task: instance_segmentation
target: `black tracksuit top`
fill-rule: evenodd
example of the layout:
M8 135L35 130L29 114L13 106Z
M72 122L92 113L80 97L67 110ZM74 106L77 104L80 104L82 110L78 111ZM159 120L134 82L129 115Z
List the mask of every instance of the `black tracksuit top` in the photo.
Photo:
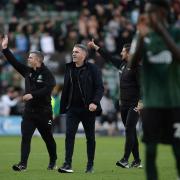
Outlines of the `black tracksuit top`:
M127 61L123 60L120 58L111 56L108 52L101 48L98 51L101 56L107 61L112 63L119 71L120 77L120 97L121 105L124 106L136 106L140 98L140 92L139 77L140 65L132 69L128 67L127 66Z
M73 62L69 63L66 64L66 67L64 79L64 84L61 97L60 106L60 113L62 114L66 113L69 108L72 107L72 101L74 90L78 85L80 92L82 101L85 109L88 109L90 103L93 103L97 105L96 115L100 115L102 110L101 111L100 101L103 95L104 89L103 84L101 71L98 69L96 65L85 61L85 63L82 68L78 71L76 86L74 86L73 79L73 70L75 69L75 65Z
M36 69L36 70L21 63L17 60L8 48L4 49L3 48L3 53L7 59L10 64L25 78L25 94L31 94L33 97L34 98L26 102L25 106L25 110L51 110L51 94L52 90L55 85L55 80L52 74L46 66L43 63L41 67Z

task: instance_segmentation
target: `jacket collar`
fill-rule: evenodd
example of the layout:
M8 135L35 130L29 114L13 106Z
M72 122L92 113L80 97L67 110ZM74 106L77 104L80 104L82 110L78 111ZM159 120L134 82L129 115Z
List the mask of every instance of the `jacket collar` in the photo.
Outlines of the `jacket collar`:
M33 71L38 72L42 71L45 67L44 63L42 63L41 66L36 68L36 70L33 69Z

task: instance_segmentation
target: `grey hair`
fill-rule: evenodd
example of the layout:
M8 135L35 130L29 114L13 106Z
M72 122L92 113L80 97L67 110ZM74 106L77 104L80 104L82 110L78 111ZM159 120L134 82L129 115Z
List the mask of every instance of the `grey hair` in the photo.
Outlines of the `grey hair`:
M31 51L30 54L35 54L42 63L44 59L44 56L42 52L40 51Z
M87 58L89 54L87 46L86 46L83 44L76 44L73 46L81 49L86 53L86 58Z

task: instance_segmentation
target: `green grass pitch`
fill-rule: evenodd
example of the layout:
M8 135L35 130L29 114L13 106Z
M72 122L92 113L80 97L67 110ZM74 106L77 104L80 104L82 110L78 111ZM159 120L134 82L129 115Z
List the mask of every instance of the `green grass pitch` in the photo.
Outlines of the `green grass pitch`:
M145 180L145 176L144 169L123 169L115 166L115 162L122 157L123 151L124 138L120 137L97 137L96 142L96 148L95 167L94 165L95 172L92 174L85 174L84 172L86 164L86 143L85 138L76 138L73 160L73 170L76 171L72 174L61 174L56 171L50 171L46 170L48 163L48 157L46 148L44 143L40 137L33 137L31 146L31 150L28 167L27 171L23 172L13 172L11 168L12 164L19 162L20 152L20 137L0 137L0 180ZM158 149L158 157L157 161L158 163L160 180L176 180L175 162L173 158L172 151L170 147L161 145ZM57 163L58 167L62 165L64 158L64 137L56 137L58 157ZM140 142L140 152L143 165L144 163L144 145ZM131 155L130 161L132 161L132 157Z

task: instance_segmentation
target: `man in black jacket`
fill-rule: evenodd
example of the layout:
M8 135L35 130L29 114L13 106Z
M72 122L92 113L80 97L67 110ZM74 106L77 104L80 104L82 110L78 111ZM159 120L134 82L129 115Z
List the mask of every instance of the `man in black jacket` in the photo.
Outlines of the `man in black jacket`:
M95 116L101 113L100 101L103 95L103 85L101 73L99 69L94 64L87 62L88 52L86 46L80 44L76 44L73 49L72 54L73 62L67 64L65 74L64 81L64 85L62 93L60 105L61 114L67 113L66 125L65 154L65 161L62 167L57 170L61 173L72 173L73 171L71 166L72 162L72 158L74 146L75 137L80 121L82 122L85 131L87 142L87 152L88 160L86 169L86 173L92 173L93 169L95 149Z
M121 113L122 121L125 127L126 139L125 143L124 154L122 159L116 162L116 165L122 167L122 168L137 167L141 167L141 161L139 155L138 140L136 130L136 125L138 121L139 116L138 112L139 108L138 106L138 102L140 98L140 90L138 77L139 71L139 67L141 66L137 66L135 67L130 69L127 65L127 61L128 59L130 46L129 44L125 44L122 49L121 54L122 58L114 57L113 57L106 51L98 46L94 43L94 40L88 43L88 47L95 49L106 61L110 62L119 70L120 76L120 100L121 104L120 109ZM132 152L134 159L130 166L128 160L131 153Z
M51 170L55 169L57 156L56 153L56 144L51 131L52 123L52 117L51 96L51 92L55 84L55 79L51 73L43 63L44 58L42 53L38 51L30 52L28 59L28 63L30 67L29 67L18 62L14 56L8 48L8 39L7 34L2 40L2 51L5 56L10 64L25 78L25 95L22 97L25 102L25 109L23 113L23 119L21 125L22 138L21 147L21 161L17 164L13 165L13 170L18 171L24 171L27 167L27 163L30 151L30 145L32 136L36 128L37 128L46 144L50 159L48 167L48 170Z

